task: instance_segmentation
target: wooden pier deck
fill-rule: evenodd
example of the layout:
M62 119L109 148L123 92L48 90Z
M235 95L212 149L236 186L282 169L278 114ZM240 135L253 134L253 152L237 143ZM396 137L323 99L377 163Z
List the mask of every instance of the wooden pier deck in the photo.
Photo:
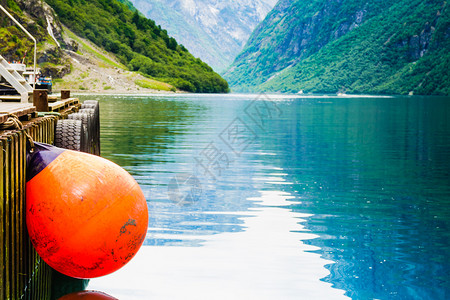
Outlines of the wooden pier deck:
M11 114L13 114L20 118L21 117L26 115L35 113L36 109L34 105L32 104L23 103L5 102L0 102L0 123L4 123L8 118Z
M70 98L62 100L61 100L54 102L48 104L49 108L49 111L54 112L59 112L69 107L70 106L77 105L80 103L78 99L76 98Z
M0 102L0 123L5 122L9 116L13 114L20 118L28 115L32 117L35 116L36 108L33 104L29 103L7 102ZM59 100L54 102L48 103L48 112L59 112L71 106L77 105L81 102L76 98L67 98L69 99Z

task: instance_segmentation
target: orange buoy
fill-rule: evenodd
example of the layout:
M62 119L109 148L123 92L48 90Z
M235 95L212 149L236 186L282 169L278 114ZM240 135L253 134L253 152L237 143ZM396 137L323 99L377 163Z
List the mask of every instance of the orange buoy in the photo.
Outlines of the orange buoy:
M84 291L80 292L72 293L59 298L58 300L118 300L118 299L104 293L95 291Z
M119 269L134 257L144 241L148 225L148 210L144 196L138 184L129 173L114 163L103 158L85 153L61 149L48 145L36 143L37 150L28 157L26 192L26 220L30 238L37 252L46 263L59 272L75 278L93 278L109 274Z

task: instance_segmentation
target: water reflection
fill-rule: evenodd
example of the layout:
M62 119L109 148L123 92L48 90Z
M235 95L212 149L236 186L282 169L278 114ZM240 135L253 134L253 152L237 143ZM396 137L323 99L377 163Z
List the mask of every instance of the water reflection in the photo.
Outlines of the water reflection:
M129 269L154 284L134 278L131 284L137 299L145 299L146 291L161 297L181 297L181 291L213 296L213 287L226 293L236 288L236 295L269 297L257 291L263 291L277 298L295 298L299 295L309 295L313 298L322 292L329 293L325 298L340 297L342 288L349 297L360 299L445 299L449 292L450 208L450 106L445 98L308 98L275 96L268 100L276 107L265 111L263 122L255 122L255 116L247 113L254 97L244 96L217 96L185 95L170 97L129 97L114 99L102 99L102 155L122 165L133 174L143 188L151 211L149 230L144 251ZM182 205L170 199L168 192L170 181L178 174L192 174L200 181L201 193L190 205ZM197 159L212 144L229 159L225 168L213 178L199 164ZM240 122L246 124L237 130L242 141L252 141L242 150L229 148L223 133ZM175 275L185 281L176 283L177 290L157 289ZM266 291L271 285L263 275L271 272L279 277L271 279L277 295ZM234 277L244 274L253 281L237 284ZM208 283L212 290L199 287L198 282ZM330 284L337 289L330 293ZM329 273L322 267L326 262ZM124 295L134 294L129 289Z
M139 183L148 201L150 216L149 222L150 226L144 245L155 246L201 246L205 236L226 232L238 232L243 230L241 216L238 212L245 211L252 206L252 201L245 200L256 193L246 172L237 164L218 180L207 177L198 167L194 160L206 146L218 138L219 134L236 113L235 107L229 107L224 103L211 107L209 98L205 99L201 96L193 101L192 96L187 97L181 96L174 97L166 96L130 96L124 97L96 96L101 103L101 119L102 155L127 169ZM168 186L178 175L196 173L200 179L201 191L189 205L180 205L172 200L168 192ZM222 212L234 212L227 214ZM233 153L229 152L230 158Z
M294 211L314 214L308 220L306 227L321 237L306 242L321 248L317 251L325 258L337 262L328 266L332 273L324 279L336 287L347 290L349 296L359 299L379 298L418 299L444 299L449 291L449 271L448 255L449 251L450 203L450 141L448 137L450 130L448 99L436 98L400 98L396 99L342 99L325 104L307 100L297 104L295 110L286 111L285 118L271 124L280 140L275 146L270 138L264 139L266 150L278 153L279 165L284 165L288 178L294 182L296 194L302 203L291 205Z

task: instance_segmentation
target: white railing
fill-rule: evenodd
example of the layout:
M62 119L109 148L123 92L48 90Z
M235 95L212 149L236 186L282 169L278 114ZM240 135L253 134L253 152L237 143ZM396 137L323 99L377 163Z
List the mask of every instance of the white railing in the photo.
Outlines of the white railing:
M37 47L37 43L35 38L18 22L2 5L0 5L0 9L12 20L14 21L16 25L20 28L33 40L34 44L34 66L33 70L34 76L33 85L33 89L35 88L36 80L36 63Z

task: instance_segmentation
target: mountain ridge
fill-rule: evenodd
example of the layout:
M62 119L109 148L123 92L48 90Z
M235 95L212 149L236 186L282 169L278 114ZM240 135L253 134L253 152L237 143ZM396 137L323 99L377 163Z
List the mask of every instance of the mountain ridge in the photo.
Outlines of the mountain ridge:
M253 33L248 42L224 76L228 80L233 91L299 92L328 93L411 94L450 94L448 65L450 48L448 36L450 31L448 7L445 1L371 1L320 0L306 4L301 1L292 1L281 0Z

